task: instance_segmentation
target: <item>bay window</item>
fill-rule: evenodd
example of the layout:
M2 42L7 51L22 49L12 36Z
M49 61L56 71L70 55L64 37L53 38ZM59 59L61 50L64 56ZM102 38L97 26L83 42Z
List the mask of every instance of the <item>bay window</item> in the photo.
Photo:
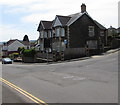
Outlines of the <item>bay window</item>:
M61 28L61 36L65 36L65 32L64 28Z
M48 31L48 37L51 38L52 36L52 35L51 31Z
M55 31L56 38L57 37L61 36L60 35L60 28L56 28Z
M44 31L44 38L47 38L47 33L48 32Z

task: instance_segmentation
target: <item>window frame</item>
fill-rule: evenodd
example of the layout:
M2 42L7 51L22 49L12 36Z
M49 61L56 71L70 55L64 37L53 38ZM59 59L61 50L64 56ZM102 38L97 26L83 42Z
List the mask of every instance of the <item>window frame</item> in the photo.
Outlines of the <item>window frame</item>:
M64 37L65 35L65 30L62 26L61 31L61 36Z
M104 36L105 35L104 31L101 30L100 32L100 36Z
M94 37L95 35L95 27L93 26L88 26L89 37Z

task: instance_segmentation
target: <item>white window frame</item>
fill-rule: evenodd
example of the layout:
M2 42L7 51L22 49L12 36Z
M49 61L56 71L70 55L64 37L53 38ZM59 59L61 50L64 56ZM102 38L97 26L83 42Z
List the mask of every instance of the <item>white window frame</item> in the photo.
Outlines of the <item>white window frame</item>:
M58 28L55 28L55 36L58 37L60 36L60 27L56 27Z
M88 27L89 29L89 35L90 37L94 37L95 33L94 30L94 26L90 26Z
M42 52L44 49L44 40L42 40L41 43L40 48Z
M97 49L97 44L98 46L97 40L89 40L88 42L87 40L87 45L89 49Z
M52 37L52 33L49 29L48 33L48 37L51 38Z
M65 29L63 28L61 28L61 36L63 36L64 38L65 34Z
M100 36L104 36L104 31L100 31Z
M44 35L42 30L40 33L40 38L43 38L43 34Z
M47 31L44 31L44 38L47 38Z

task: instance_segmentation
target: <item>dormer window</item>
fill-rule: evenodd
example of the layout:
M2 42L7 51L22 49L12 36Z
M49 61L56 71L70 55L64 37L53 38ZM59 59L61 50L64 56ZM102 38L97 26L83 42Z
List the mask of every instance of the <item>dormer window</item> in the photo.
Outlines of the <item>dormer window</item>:
M94 36L94 26L89 26L89 36L92 37Z

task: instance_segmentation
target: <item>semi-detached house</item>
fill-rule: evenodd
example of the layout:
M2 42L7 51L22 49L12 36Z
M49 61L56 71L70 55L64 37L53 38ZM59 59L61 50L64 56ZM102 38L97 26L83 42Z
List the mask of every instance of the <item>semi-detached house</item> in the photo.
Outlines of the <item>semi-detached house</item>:
M103 50L103 49L106 44L106 28L99 23L95 20L91 18L91 17L86 10L86 6L87 5L83 4L81 6L81 12L76 13L68 16L64 16L56 15L55 19L52 21L40 21L37 31L39 31L39 38L40 52L44 54L48 53L53 55L53 60L61 60L74 58L82 56L84 56L89 53L97 53Z

